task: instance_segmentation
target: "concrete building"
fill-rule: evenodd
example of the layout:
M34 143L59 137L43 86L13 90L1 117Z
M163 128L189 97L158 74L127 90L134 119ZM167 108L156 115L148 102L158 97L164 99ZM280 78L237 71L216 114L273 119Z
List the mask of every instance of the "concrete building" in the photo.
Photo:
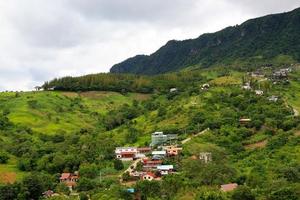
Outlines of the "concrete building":
M163 132L154 132L151 137L151 142L150 146L159 146L164 144L171 143L177 140L177 135L175 134L163 134Z

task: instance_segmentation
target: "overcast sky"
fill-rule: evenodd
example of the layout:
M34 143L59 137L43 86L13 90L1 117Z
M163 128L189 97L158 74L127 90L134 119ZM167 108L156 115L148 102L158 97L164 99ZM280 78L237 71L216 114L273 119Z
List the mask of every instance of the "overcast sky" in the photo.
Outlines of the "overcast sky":
M216 31L231 25L239 24L248 19L268 14L288 11L300 6L300 0L172 0L0 0L0 90L31 90L35 85L40 85L45 81L57 77L69 75L73 76L101 72L108 72L112 65L137 54L148 54L153 52L169 40L174 39L180 40L197 37L203 33Z

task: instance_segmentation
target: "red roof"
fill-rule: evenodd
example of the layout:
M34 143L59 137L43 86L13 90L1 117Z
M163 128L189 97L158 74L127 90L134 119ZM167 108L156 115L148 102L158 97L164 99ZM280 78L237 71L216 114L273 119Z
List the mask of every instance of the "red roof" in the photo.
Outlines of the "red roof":
M161 164L162 162L162 160L153 160L155 161L148 160L144 160L142 161L146 164Z
M62 173L60 179L67 179L71 177L71 173Z
M122 152L119 154L124 155L135 155L137 153L131 152Z
M151 151L151 148L149 147L142 147L137 149L139 150L137 151Z
M155 174L151 172L148 172L143 176L147 175L152 177L155 178Z
M221 185L221 190L225 192L228 192L233 190L237 188L238 186L238 184L236 183L229 183L231 184L227 184Z

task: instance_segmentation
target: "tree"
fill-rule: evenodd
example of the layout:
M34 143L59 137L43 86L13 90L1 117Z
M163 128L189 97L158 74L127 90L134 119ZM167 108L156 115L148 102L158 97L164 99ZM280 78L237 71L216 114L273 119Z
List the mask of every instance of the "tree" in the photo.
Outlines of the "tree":
M239 186L238 188L234 190L232 196L232 200L255 200L255 197L251 191L249 187L245 186Z
M7 163L7 162L9 158L9 157L8 153L4 152L5 151L0 151L0 164L4 164Z
M143 199L146 199L150 197L160 197L160 186L159 182L155 181L138 181L136 185L136 187L137 191L141 193Z
M77 187L78 191L87 191L91 190L95 188L95 183L90 179L83 177L79 179L76 189Z
M82 193L79 194L79 199L82 200L89 200L89 197L86 195L88 194Z
M134 128L131 127L128 132L125 136L125 142L128 143L135 143L137 141L138 137L138 131Z
M218 190L209 188L201 188L200 192L197 195L196 199L199 200L225 200L227 199L223 193Z
M118 170L122 170L124 167L123 162L121 160L115 159L114 162L114 169Z
M0 185L0 200L13 200L17 199L18 194L20 191L20 185L18 184L8 184L6 185Z
M268 197L268 200L299 200L299 191L295 190L297 189L292 187L286 186L282 186L282 187L276 190L271 192Z
M128 181L130 179L130 175L128 171L122 174L122 180L124 181Z
M94 164L82 164L84 165L80 165L79 172L80 176L83 177L89 178L92 179L97 177L98 175L98 170L96 165Z
M21 198L30 199L39 199L39 197L43 195L41 194L52 187L53 180L48 176L43 174L37 173L32 173L24 177L21 184L22 184L20 195L23 197Z
M56 186L55 191L58 193L60 193L68 195L70 194L70 190L65 183L60 183Z

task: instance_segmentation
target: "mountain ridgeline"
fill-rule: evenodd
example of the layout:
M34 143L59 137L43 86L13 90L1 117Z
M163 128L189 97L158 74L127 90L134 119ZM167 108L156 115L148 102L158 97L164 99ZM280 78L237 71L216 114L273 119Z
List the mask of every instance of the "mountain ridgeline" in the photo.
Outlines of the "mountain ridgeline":
M249 20L240 25L229 27L215 33L204 34L195 39L179 41L172 40L151 55L138 55L113 66L110 71L113 73L124 73L145 74L150 75L176 71L189 67L204 68L214 66L231 66L246 67L254 64L282 64L300 61L300 7L290 12L275 14Z

